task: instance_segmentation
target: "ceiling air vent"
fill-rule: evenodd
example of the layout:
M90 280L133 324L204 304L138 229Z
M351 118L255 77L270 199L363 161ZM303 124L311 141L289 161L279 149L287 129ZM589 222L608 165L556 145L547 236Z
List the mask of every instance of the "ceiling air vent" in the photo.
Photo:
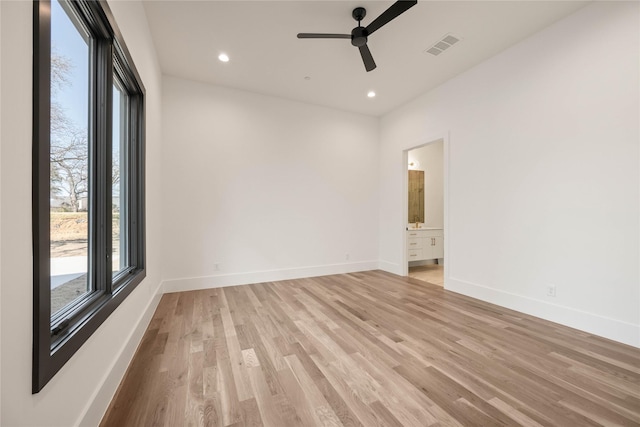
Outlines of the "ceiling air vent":
M435 44L425 51L426 52L436 56L438 55L459 41L461 39L450 34L447 34L440 40L435 43Z

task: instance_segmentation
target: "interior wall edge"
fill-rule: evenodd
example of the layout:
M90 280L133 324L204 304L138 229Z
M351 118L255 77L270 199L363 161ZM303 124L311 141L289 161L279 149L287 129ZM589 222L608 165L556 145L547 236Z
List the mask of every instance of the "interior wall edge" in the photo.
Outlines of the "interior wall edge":
M2 80L1 76L2 72L2 45L0 42L0 94L2 91ZM0 135L2 135L1 131L2 127L2 104L0 101ZM1 386L0 389L0 420L2 420L2 397ZM2 318L1 313L1 306L2 308L1 299L2 279L0 275L0 319ZM1 350L2 346L1 331L0 327L0 367L2 366L1 359L2 352ZM0 22L2 22L2 5L0 5ZM1 217L1 208L2 202L0 198L0 224L2 224ZM0 225L0 242L2 241L1 236L2 231L2 227ZM2 371L0 368L0 384L1 382L2 375L1 372ZM1 163L1 149L0 151L0 165ZM0 189L1 187L1 177L0 175ZM0 259L0 267L2 263Z
M451 277L447 277L445 281L445 289L454 292L526 314L573 328L635 347L640 349L640 324L634 324L578 310L571 307L556 304L529 297L506 292L501 290Z
M100 382L96 387L94 394L89 401L74 426L95 426L99 425L124 377L133 357L142 341L143 336L148 327L162 296L162 281L156 288L156 293L149 301L149 303L138 319L125 340L117 356L110 365L108 370Z
M396 263L389 261L383 260L379 260L378 263L378 269L394 274L402 276L404 276L402 266Z
M638 192L638 117L638 47L638 4L619 2L595 2L382 117L381 140L379 257L391 271L395 262L402 265L401 254L407 250L396 224L405 220L400 199L405 174L397 163L409 144L434 127L451 129L449 182L450 186L449 232L444 232L447 239L445 268L456 275L445 272L446 289L638 347L640 343L640 316L638 277ZM603 244L612 251L592 251L585 234L578 224L611 224ZM599 45L621 46L596 68L583 66L592 52L600 50ZM544 280L562 284L562 291L555 300L544 298ZM545 213L524 207L533 200ZM579 209L595 200L601 209ZM557 197L549 190L566 192L571 197ZM543 233L562 237L550 241ZM514 231L527 238L514 239ZM602 159L611 156L606 168ZM545 61L536 56L545 51ZM455 279L462 276L472 284Z
M185 278L165 279L162 284L162 288L165 293L177 292L244 285L256 283L297 279L330 275L350 273L374 270L378 269L378 261L363 261L350 263L303 267L297 268L250 272Z

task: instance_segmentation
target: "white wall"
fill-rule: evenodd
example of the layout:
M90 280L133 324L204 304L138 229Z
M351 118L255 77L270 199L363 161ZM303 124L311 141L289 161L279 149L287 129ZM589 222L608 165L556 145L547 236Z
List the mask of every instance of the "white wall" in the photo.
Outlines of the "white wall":
M32 2L4 2L0 3L1 14L2 66L0 78L2 124L0 154L1 211L0 220L1 339L2 413L0 424L4 426L46 426L97 425L113 394L158 300L157 292L160 284L161 212L160 200L161 182L160 128L161 114L161 77L148 31L142 6L140 2L113 2L112 10L134 59L147 91L147 277L127 299L44 388L39 394L31 395L32 327L31 171L31 130Z
M1 333L2 329L1 325L2 313L1 309L2 305L2 276L0 273L0 367L2 364L2 335ZM0 31L0 100L2 99L2 53L3 49L2 44L2 31ZM0 143L2 139L2 102L0 101ZM2 391L0 386L0 420L2 420ZM2 199L0 196L0 224L2 223ZM2 7L0 7L0 26L2 22ZM2 176L0 173L0 191L2 187ZM2 371L0 368L0 384L2 384ZM2 240L2 228L0 225L0 241ZM0 148L0 165L2 164L1 155L2 151ZM0 266L1 268L1 261Z
M167 219L164 228L165 291L180 290L371 269L377 267L378 184L378 120L371 117L230 89L165 77L163 88L164 213Z
M639 231L639 54L638 3L594 3L384 117L381 124L380 264L392 272L401 272L402 239L401 196L403 170L402 151L438 135L449 135L448 266L446 288L638 346L640 346ZM546 297L546 284L557 285L557 298Z
M1 425L97 425L114 392L156 304L159 284L164 277L168 291L372 268L378 264L399 274L403 250L403 150L446 135L449 146L448 288L640 346L639 210L638 4L594 4L384 117L380 126L377 119L168 77L162 80L140 2L109 3L147 88L147 278L138 288L38 395L30 394L31 372L31 9L31 2L0 2L0 303ZM547 283L558 285L556 299L544 296Z
M408 153L409 160L416 160L420 165L415 169L424 171L424 197L425 211L424 226L444 228L444 155L443 148L444 144L442 140L438 140L416 149L412 150Z

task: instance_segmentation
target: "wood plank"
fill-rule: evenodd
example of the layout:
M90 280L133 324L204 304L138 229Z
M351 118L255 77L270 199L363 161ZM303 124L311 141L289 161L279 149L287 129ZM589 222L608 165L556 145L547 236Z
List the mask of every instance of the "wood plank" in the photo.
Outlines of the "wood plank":
M501 425L554 426L640 425L640 350L580 331L443 290L437 286L379 271L372 271L243 286L164 294L100 426L162 425L176 427L189 425L305 427L318 426L480 426Z

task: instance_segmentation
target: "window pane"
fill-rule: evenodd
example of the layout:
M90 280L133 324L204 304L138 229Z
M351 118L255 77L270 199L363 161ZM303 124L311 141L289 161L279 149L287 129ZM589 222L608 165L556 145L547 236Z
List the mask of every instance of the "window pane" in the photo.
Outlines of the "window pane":
M113 93L112 166L112 276L129 267L127 252L128 240L127 218L128 214L127 197L126 150L127 139L126 134L127 122L126 118L127 96L118 80L114 77Z
M79 31L80 26L58 1L53 1L51 15L51 122L50 177L51 287L51 315L56 313L90 291L88 251L89 233L89 139L88 135L89 69L89 48L87 35Z

